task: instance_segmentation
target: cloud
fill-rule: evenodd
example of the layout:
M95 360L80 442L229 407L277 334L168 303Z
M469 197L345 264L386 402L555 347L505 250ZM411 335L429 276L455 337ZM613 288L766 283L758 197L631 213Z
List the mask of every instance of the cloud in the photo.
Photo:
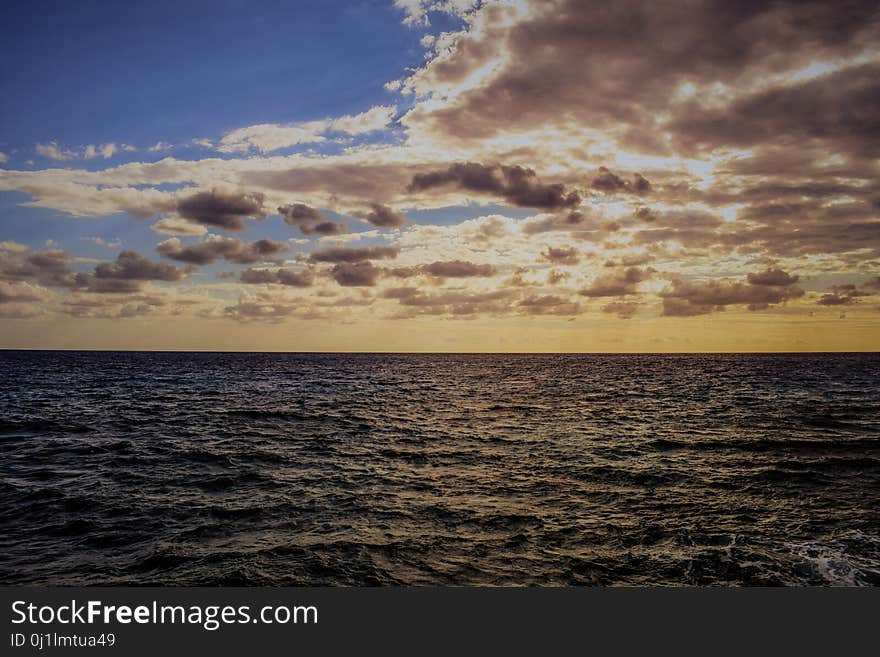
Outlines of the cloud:
M556 295L530 295L519 301L518 306L525 314L538 315L576 315L580 313L581 309L579 304L567 298Z
M480 4L480 0L394 0L394 6L406 13L403 21L404 25L429 25L428 14L432 12L441 12L453 15L464 16Z
M438 261L421 266L419 270L430 275L445 278L482 277L494 276L497 272L497 268L490 264L479 264L458 260L452 261Z
M288 243L266 239L262 239L247 243L237 239L213 235L209 235L208 239L201 242L184 245L179 238L171 238L158 244L155 250L165 257L175 260L195 265L204 265L209 264L219 259L238 264L251 264L270 261L280 254L289 250Z
M326 220L321 212L307 205L299 203L278 207L278 211L286 224L296 227L305 235L336 235L348 233L346 226Z
M652 276L652 269L640 269L636 267L631 267L609 275L603 275L596 278L590 286L580 290L578 294L588 297L605 297L624 296L636 294L638 284Z
M720 310L732 305L744 305L750 310L760 310L803 296L804 291L790 284L784 285L772 285L762 282L758 284L712 280L704 283L697 283L675 280L672 285L660 293L663 303L663 316L690 316L706 314ZM757 274L759 280L768 273Z
M614 301L601 307L601 311L604 313L617 315L620 319L631 319L637 312L640 305L639 303L627 301Z
M100 156L105 159L110 159L118 150L116 143L107 143L97 146L91 144L85 147L82 156L85 159L93 159Z
M258 320L267 320L271 322L278 322L295 313L297 306L291 303L284 303L277 300L250 300L241 299L235 304L224 308L224 315L239 321Z
M756 145L787 144L817 140L829 143L835 152L846 151L860 156L873 157L880 155L880 127L871 117L880 100L880 62L846 68L799 84L780 87L747 95L722 108L706 108L694 102L679 110L671 127L681 148L689 152L714 149L723 146L747 147Z
M198 192L177 202L177 212L185 219L208 226L234 231L243 231L245 227L244 218L264 219L266 214L263 208L265 197L262 193L225 192L213 190L204 192Z
M260 124L234 130L225 134L220 141L217 150L226 153L243 153L253 150L266 153L302 144L319 143L326 140L328 134L337 133L352 135L358 135L384 129L391 122L397 111L396 106L378 106L357 115L347 115L332 119L325 119L285 125L279 124Z
M247 284L264 284L275 283L288 286L297 287L309 287L314 284L315 276L314 270L310 269L300 269L296 270L292 269L280 268L282 269L247 269L242 271L240 275L240 282Z
M675 4L622 0L609 7L607 3L581 0L559 0L555 2L487 3L446 48L404 82L404 88L434 96L409 112L402 122L411 132L435 139L502 140L504 135L540 129L587 126L624 146L662 154L669 151L679 128L677 109L694 98L705 99L707 104L723 105L736 95L737 87L748 89L774 82L786 84L794 73L815 64L872 52L879 33L876 4L868 0L847 2L845 8L816 0L783 0L771 3L732 3L721 0ZM794 113L796 118L825 99L814 97ZM760 125L764 108L754 107Z
M856 285L852 284L846 284L832 286L831 291L822 295L817 302L819 305L830 306L851 305L857 303L859 297L871 296L872 293L858 289Z
M385 276L394 278L407 279L419 276L427 276L435 278L434 284L441 284L447 278L492 277L498 273L498 269L490 264L479 264L461 260L454 260L450 261L441 261L404 267L387 268L382 272Z
M404 226L407 222L407 218L402 214L387 206L376 203L372 203L370 212L360 212L354 213L357 217L363 219L376 226L388 228Z
M487 165L471 162L453 164L444 170L415 174L408 188L409 192L418 192L440 187L451 187L490 196L496 196L516 206L554 210L579 206L581 199L577 192L569 191L561 184L543 184L533 170L519 166Z
M360 205L366 202L390 202L395 199L411 179L413 170L425 167L413 163L369 161L371 153L365 152L357 155L340 156L324 160L290 157L273 167L259 167L252 164L240 174L241 182L246 185L289 194L295 194L301 198L320 198L322 204L336 205L343 199L351 206Z
M641 195L647 194L651 191L652 187L650 182L640 174L635 173L632 181L625 180L605 167L600 167L597 176L591 181L591 188L607 194L619 193L623 192Z
M168 264L151 262L136 251L123 250L117 257L116 262L107 262L98 264L94 270L94 276L99 279L104 279L134 281L147 281L151 280L168 281L179 281L188 275L187 271Z
M60 249L51 249L40 251L32 251L25 246L12 242L0 242L0 280L13 282L26 281L33 281L41 285L66 287L74 284L74 273L69 269L69 265L73 260L73 256Z
M577 265L580 261L579 251L575 247L567 248L559 247L561 248L547 247L547 251L542 254L544 259L552 263L562 265Z
M5 163L9 160L9 156L6 153L0 152L0 164L4 164Z
M187 220L174 217L165 217L154 223L151 227L156 233L174 235L197 236L203 235L207 233L207 227Z
M46 144L38 143L35 148L35 152L39 155L46 158L58 161L70 160L76 158L77 154L73 151L69 150L63 150L55 140Z
M522 232L527 235L533 235L550 232L561 231L569 232L571 236L586 240L601 240L610 232L616 230L618 226L612 222L602 222L597 217L588 215L580 211L572 211L542 216L525 222L522 226Z
M91 218L126 212L136 219L150 219L155 232L175 236L251 229L253 242L217 237L165 240L158 253L191 266L223 261L250 267L207 285L202 277L175 286L200 295L202 312L243 320L325 316L335 295L377 301L376 311L393 308L399 318L420 315L511 317L545 315L543 324L584 311L651 322L659 309L667 316L760 310L802 298L801 281L864 281L880 262L880 136L875 118L880 89L880 25L876 3L815 1L658 3L575 0L496 2L398 0L409 23L422 25L437 10L460 16L424 38L426 60L389 88L407 97L402 119L390 104L354 115L298 123L250 125L212 140L181 139L179 149L194 158L154 157L115 166L103 159L130 149L110 143L65 148L56 141L40 144L44 160L39 170L0 170L0 190L27 194L21 217L33 206ZM14 246L0 247L0 275L10 307L32 304L57 309L71 296L66 312L128 317L152 312L137 278L97 277L90 264L52 243L39 252ZM307 237L329 238L287 268L277 257L288 245L256 238L276 229L262 221L275 207L286 223ZM870 282L811 289L808 301L790 304L785 314L806 318L810 308L863 304ZM371 222L378 229L351 234L345 225L328 219L338 213ZM307 143L327 146L283 156L276 150ZM501 214L484 217L475 204L506 205ZM87 234L124 235L115 217L111 226ZM366 140L350 139L394 126L394 132ZM341 292L330 280L361 289ZM143 155L172 148L160 142ZM209 157L191 145L219 150ZM121 263L103 264L121 276ZM98 298L85 292L117 293Z
M334 265L331 271L331 275L336 282L342 286L374 286L381 274L381 269L369 262L341 262L338 264Z
M89 144L82 148L82 150L70 150L61 148L56 140L46 143L38 143L35 147L35 152L40 156L57 161L62 161L76 159L80 158L88 160L100 157L104 159L110 159L120 148L114 143L107 143L99 145ZM124 150L131 150L130 146Z
M355 263L369 260L384 259L393 259L397 257L400 251L399 247L383 246L371 246L369 247L332 247L316 251L310 254L309 259L313 262L336 263Z
M504 289L482 292L462 290L449 290L434 294L425 294L415 287L408 287L389 288L382 293L382 298L395 300L413 314L446 314L454 316L472 316L480 313L503 314L509 313L513 307L513 300L516 291Z
M749 273L747 276L747 282L753 285L770 286L787 286L792 285L799 280L799 276L790 274L779 268L768 268L767 270L756 273Z
M45 290L26 283L16 284L11 284L0 280L0 304L19 303L31 302L44 300L46 296Z

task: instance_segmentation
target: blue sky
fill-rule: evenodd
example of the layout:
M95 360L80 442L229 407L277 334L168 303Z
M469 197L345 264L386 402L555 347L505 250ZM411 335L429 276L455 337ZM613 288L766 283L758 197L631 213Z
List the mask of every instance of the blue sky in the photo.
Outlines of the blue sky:
M0 148L16 163L34 158L33 144L57 140L62 148L112 142L145 148L160 141L177 145L195 138L215 138L234 128L261 123L287 123L355 113L395 100L395 95L383 89L384 82L401 77L407 68L424 61L419 41L425 31L401 25L401 11L380 0L245 1L241 0L125 2L5 2L0 55L0 87L15 93L0 93ZM434 30L453 23L450 19L436 18Z

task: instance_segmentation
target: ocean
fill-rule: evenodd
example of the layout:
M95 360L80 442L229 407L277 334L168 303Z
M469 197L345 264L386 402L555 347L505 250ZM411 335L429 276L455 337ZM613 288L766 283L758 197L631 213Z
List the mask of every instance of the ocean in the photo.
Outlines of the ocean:
M188 353L0 351L0 583L52 585L447 585L479 586L636 585L810 585L880 585L880 354L538 355Z

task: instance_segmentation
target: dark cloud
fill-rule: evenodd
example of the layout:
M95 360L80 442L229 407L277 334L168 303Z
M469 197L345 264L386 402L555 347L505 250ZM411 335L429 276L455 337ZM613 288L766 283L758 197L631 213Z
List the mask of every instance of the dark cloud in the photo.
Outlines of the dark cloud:
M244 218L264 219L266 214L263 208L265 197L262 193L246 193L213 191L199 192L178 201L176 210L181 217L200 224L232 231L241 231L245 229Z
M596 190L606 194L626 193L640 195L648 194L652 189L651 183L639 173L635 173L632 180L626 180L611 171L605 167L600 167L598 173L591 183L591 187Z
M151 280L166 281L179 281L188 276L188 270L178 268L172 265L152 262L137 252L124 250L117 257L116 262L107 262L98 264L94 270L94 277L98 279L129 281L147 281Z
M744 238L737 239L734 228L726 228L722 219L710 213L698 211L671 211L650 214L649 224L652 228L635 230L632 240L634 245L643 245L656 246L665 242L674 242L688 248L705 248L713 246L748 241ZM644 218L636 216L638 222L644 221Z
M427 294L413 286L386 289L382 294L383 298L396 300L414 314L422 314L437 315L446 314L454 316L472 316L478 313L494 313L499 314L509 312L513 304L512 300L515 295L514 291L504 289L486 292L474 292L455 290L444 291L436 294Z
M578 192L568 191L563 184L546 184L541 182L533 170L519 166L485 165L478 163L469 162L453 164L444 170L414 175L408 189L412 193L442 187L451 187L481 194L498 197L516 206L552 210L576 207L581 203Z
M384 271L384 275L389 277L405 279L416 277L422 274L421 268L416 266L410 267L402 267L386 268Z
M97 278L92 274L84 274L80 273L75 276L77 289L87 292L102 294L128 294L140 292L142 286L142 282L137 280L127 279Z
M581 310L580 306L577 302L573 302L568 298L556 295L530 295L519 301L518 306L522 313L533 315L575 315L579 314Z
M314 208L300 203L282 206L277 209L286 224L296 227L305 235L335 235L347 233L348 231L345 225L326 220L323 214Z
M526 222L522 227L522 232L529 236L548 232L563 231L570 233L571 237L576 239L596 242L602 240L610 234L619 229L619 225L612 222L604 222L593 216L589 216L579 211L572 211L547 216Z
M398 191L404 188L413 175L413 166L394 164L381 165L359 164L329 164L325 166L317 166L313 164L299 168L295 168L284 171L254 171L244 172L241 177L244 183L272 189L292 194L325 193L330 190L334 195L361 200L367 199L379 202L390 202Z
M842 285L836 285L831 287L831 291L822 295L817 302L819 305L828 306L832 306L851 305L857 303L859 297L871 296L872 293L858 289L856 285L852 284L844 284Z
M266 239L262 239L247 243L234 238L213 236L205 241L185 245L177 238L172 238L157 245L157 252L167 258L195 265L203 265L211 263L219 259L238 264L252 264L271 261L278 255L289 250L288 243Z
M313 269L254 269L250 268L242 271L240 275L240 282L248 284L260 284L275 283L295 287L309 287L314 283L315 275Z
M601 307L601 311L604 313L617 315L620 319L629 319L633 317L638 310L640 304L635 302L621 301L614 301Z
M422 265L419 269L423 272L433 276L447 278L478 277L487 277L492 276L498 271L495 267L489 264L479 264L458 260L452 261L437 261L426 265Z
M578 294L588 297L608 297L632 295L637 293L637 285L641 282L650 278L653 272L649 269L641 269L632 267L622 271L597 277L590 287L580 290Z
M91 273L79 272L65 277L64 286L73 289L89 292L105 294L129 294L139 292L143 283L147 281L159 281L174 282L182 280L190 275L190 269L180 268L163 263L152 262L137 252L124 250L117 257L116 261L99 263Z
M644 252L646 253L630 254L622 256L616 260L609 260L604 263L604 266L611 268L620 266L629 267L637 267L649 264L655 260L655 256L650 253Z
M769 268L762 272L747 274L747 282L753 285L772 286L787 286L792 285L799 280L799 276L790 274L778 268Z
M31 251L25 248L6 248L0 242L0 280L13 281L23 281L30 280L44 285L69 287L74 284L74 275L68 266L74 258L65 251L56 249L37 251Z
M843 59L872 49L880 36L877 3L873 0L847 0L836 4L818 0L780 0L772 2L713 0L677 3L625 0L609 3L598 0L560 0L550 3L534 3L526 18L504 27L509 18L501 7L486 11L487 27L465 35L419 77L427 88L436 88L462 78L461 69L485 65L485 57L474 59L473 53L489 47L501 63L488 82L464 91L438 107L418 106L403 119L406 126L461 139L483 139L548 125L564 128L577 123L617 138L621 144L648 152L666 152L670 146L663 132L665 118L671 116L674 128L688 134L689 128L676 122L682 84L690 83L698 92L719 83L735 87L770 81L774 75L822 61ZM768 126L779 124L784 135L834 134L826 122L836 113L856 124L872 114L861 113L866 104L858 101L852 111L835 104L832 95L803 93L803 106L771 99L766 106L746 105L740 114L747 119L724 128L716 123L689 129L712 135L724 131L734 143L741 143L740 127L746 135L755 133L747 109L753 110L759 134L767 134ZM794 125L811 110L819 115L810 129L781 125L786 109L791 108ZM774 118L767 123L761 118L772 111ZM841 120L839 135L848 135Z
M791 214L767 224L750 227L745 225L730 237L736 238L736 243L749 245L767 252L775 256L788 257L796 257L817 254L845 253L868 250L865 257L880 257L880 221L866 221L848 222L844 219L839 220L829 219L811 220L806 214Z
M452 278L485 277L494 276L497 272L497 268L489 264L480 264L459 260L451 261L436 261L432 263L403 267L385 268L382 274L387 277L406 279L421 276L429 276L439 279Z
M789 144L819 140L830 143L833 149L867 157L877 157L880 153L880 122L876 117L876 109L880 104L880 63L871 63L841 70L795 85L789 85L757 93L718 109L706 109L696 102L680 109L671 127L683 149L688 151L711 150L720 146L748 147L755 145Z
M670 287L660 293L663 300L663 316L690 316L706 314L724 309L732 305L744 305L750 310L761 310L803 296L804 291L791 285L769 285L765 283L758 284L722 281L710 281L703 283L695 283L675 280Z
M355 216L365 220L378 227L387 228L404 226L407 222L407 218L402 214L387 206L372 202L370 211L366 212L355 213Z
M546 252L542 254L543 258L551 263L563 265L577 265L580 261L579 251L575 247L569 248L560 248L548 247Z
M368 260L385 259L395 259L399 253L400 249L396 247L382 246L372 246L368 247L332 247L310 253L309 259L313 262L338 263L354 263Z
M381 275L382 270L369 262L341 262L333 266L330 273L333 278L339 285L348 287L355 286L374 286Z

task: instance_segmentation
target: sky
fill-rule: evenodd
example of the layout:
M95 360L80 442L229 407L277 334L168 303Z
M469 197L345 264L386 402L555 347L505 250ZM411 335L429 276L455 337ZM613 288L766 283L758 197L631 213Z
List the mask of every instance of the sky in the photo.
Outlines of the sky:
M880 343L880 9L876 2L682 0L676 2L560 0L275 0L22 2L5 2L0 37L0 348L298 351L565 352L877 351Z

